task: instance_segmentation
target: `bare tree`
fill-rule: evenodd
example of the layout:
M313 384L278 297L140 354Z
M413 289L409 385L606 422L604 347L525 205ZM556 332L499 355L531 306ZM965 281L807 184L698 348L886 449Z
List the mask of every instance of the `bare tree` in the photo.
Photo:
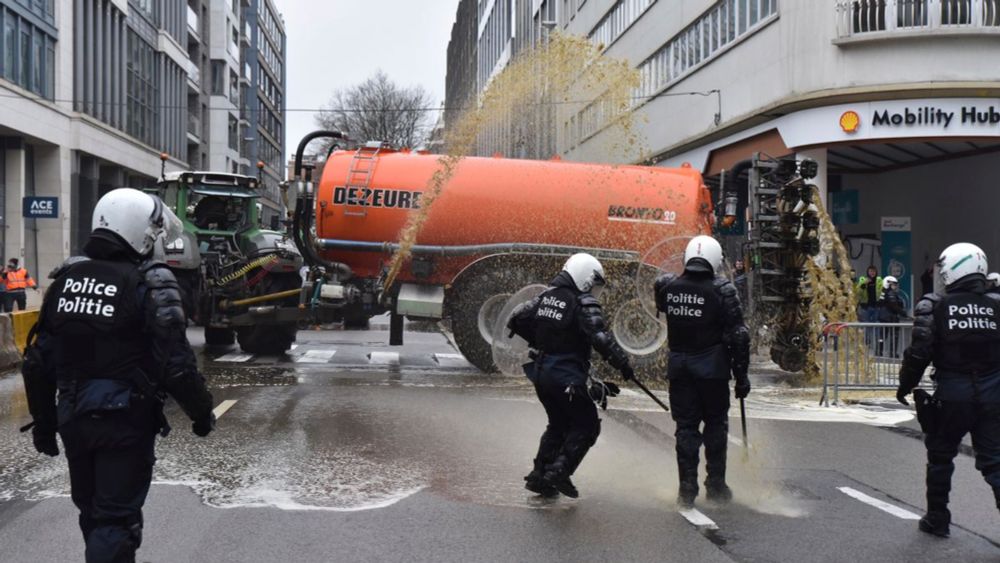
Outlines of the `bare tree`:
M341 131L357 142L383 141L397 147L421 148L426 141L430 132L432 114L426 110L432 105L431 98L421 86L403 87L392 81L381 69L374 74L359 85L335 92L327 108L316 116L317 125L325 129ZM324 154L330 148L328 144L322 148Z

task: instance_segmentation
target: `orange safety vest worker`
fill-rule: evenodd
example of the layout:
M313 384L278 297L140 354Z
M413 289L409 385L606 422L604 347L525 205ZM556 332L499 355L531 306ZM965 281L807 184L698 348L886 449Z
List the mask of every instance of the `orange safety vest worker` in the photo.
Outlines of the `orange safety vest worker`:
M7 289L9 291L23 290L29 287L36 288L36 283L24 268L20 268L12 271L8 270L6 273Z

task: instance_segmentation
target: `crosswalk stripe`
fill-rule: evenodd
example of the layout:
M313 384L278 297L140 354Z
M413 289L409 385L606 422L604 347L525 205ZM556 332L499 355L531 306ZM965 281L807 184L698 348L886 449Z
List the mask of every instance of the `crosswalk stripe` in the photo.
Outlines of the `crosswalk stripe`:
M697 509L692 508L690 509L680 510L679 513L690 523L699 529L718 530L718 525L708 517Z
M216 419L220 418L231 408L237 403L237 400L225 400L214 408L213 413Z
M838 490L851 497L862 502L899 518L907 520L919 520L920 516L910 511L884 501L875 498L849 487L838 487Z
M309 350L302 355L293 359L297 363L328 363L337 352L336 350Z
M374 351L368 354L371 365L372 364L387 365L399 365L399 353L395 352L390 352Z
M253 358L253 354L248 354L236 352L231 352L233 353L226 354L215 359L215 361L220 362L233 362L240 363L249 361Z

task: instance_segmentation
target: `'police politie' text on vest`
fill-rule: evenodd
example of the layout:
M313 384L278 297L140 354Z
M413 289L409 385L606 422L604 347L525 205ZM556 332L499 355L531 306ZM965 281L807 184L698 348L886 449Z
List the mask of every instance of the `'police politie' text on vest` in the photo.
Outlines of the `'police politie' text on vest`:
M703 296L686 293L671 293L666 294L667 308L666 313L670 316L695 317L700 318L704 315L701 306L705 305L705 299Z
M115 316L115 305L106 303L103 298L114 298L118 295L119 289L115 284L101 283L92 278L86 277L79 281L67 277L57 304L57 312L97 316L111 318Z
M978 329L997 330L998 326L995 320L995 310L991 307L971 303L962 305L956 304L950 304L948 307L948 313L947 326L949 330L973 330Z

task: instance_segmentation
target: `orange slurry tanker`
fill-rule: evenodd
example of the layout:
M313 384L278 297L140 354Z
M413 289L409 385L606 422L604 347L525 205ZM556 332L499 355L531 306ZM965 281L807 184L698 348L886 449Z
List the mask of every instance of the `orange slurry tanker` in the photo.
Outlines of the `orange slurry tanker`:
M461 158L431 205L425 205L433 176L444 168L441 157L391 149L372 142L356 151L332 151L317 185L312 182L310 169L301 165L302 149L314 138L339 134L318 132L304 139L296 158L297 202L293 216L294 237L314 272L307 284L315 296L308 304L319 311L325 309L346 323L362 325L373 315L392 312L391 342L402 343L402 319L449 319L456 343L468 360L485 371L493 368L491 345L496 318L510 296L526 285L548 283L571 253L590 252L603 261L610 283L602 298L615 335L641 366L665 352L665 330L640 300L652 301L651 282L643 295L636 283L642 257L671 238L711 232L712 201L699 172L687 166L679 169L471 157ZM411 213L428 214L396 279L386 286L386 273Z

